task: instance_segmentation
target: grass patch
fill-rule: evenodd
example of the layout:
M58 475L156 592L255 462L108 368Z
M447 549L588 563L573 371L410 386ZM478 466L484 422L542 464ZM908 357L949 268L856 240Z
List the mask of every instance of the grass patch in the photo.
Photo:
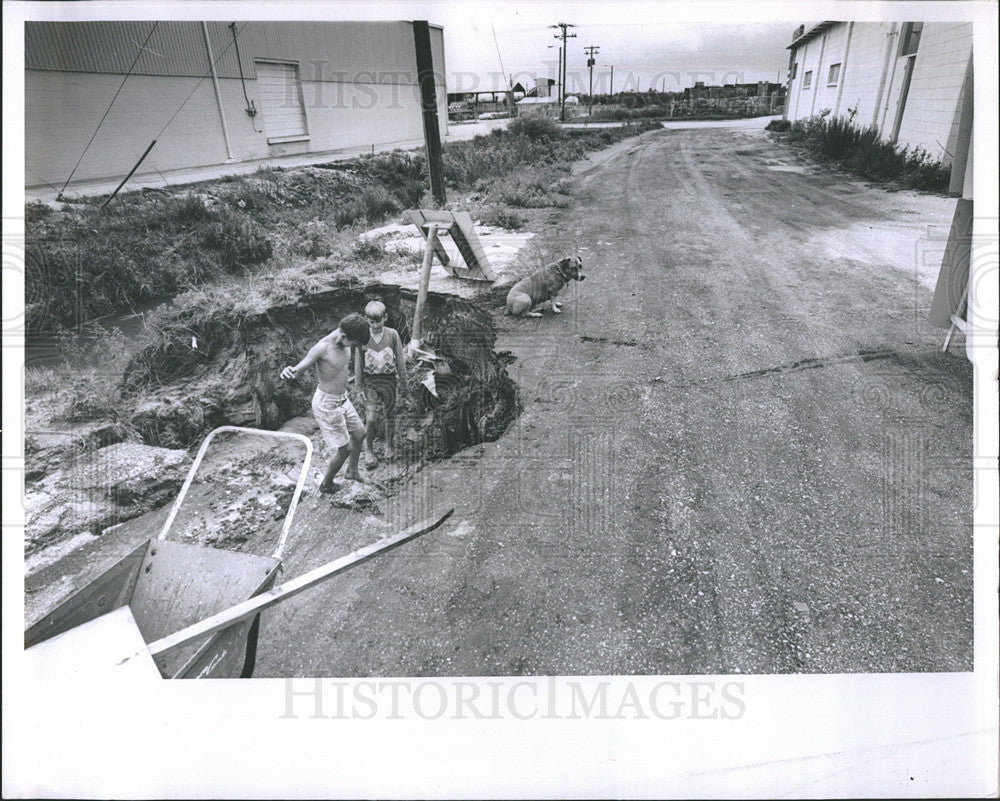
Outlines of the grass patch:
M739 108L720 108L704 104L693 106L679 102L673 105L656 103L639 107L615 106L595 106L589 120L602 122L615 121L633 122L653 120L660 121L676 119L711 120L734 119L767 115L769 110L749 105Z
M950 179L950 170L923 149L902 147L882 139L874 125L863 129L853 123L854 112L845 117L830 117L828 111L804 120L798 120L791 124L788 134L790 141L804 144L813 155L822 160L835 163L857 176L879 182L886 182L903 187L943 193L947 192Z
M26 315L28 336L67 331L96 318L142 310L196 288L241 276L262 277L311 260L325 260L327 269L341 272L346 261L378 262L379 254L351 253L342 231L354 226L376 224L424 203L428 187L424 156L393 152L293 170L270 168L251 174L165 190L147 190L121 195L103 209L99 198L66 203L59 211L35 202L26 206ZM490 208L507 209L566 206L569 202L566 181L572 163L590 151L649 129L650 123L598 131L570 131L545 118L515 119L508 128L443 148L446 184L456 191L475 190Z
M45 420L71 422L98 420L120 423L127 417L128 411L124 399L115 388L122 374L133 357L135 348L119 328L100 329L88 336L64 336L60 338L60 351L65 357L58 366L26 365L24 376L25 396L30 407L33 401L46 407L39 410Z

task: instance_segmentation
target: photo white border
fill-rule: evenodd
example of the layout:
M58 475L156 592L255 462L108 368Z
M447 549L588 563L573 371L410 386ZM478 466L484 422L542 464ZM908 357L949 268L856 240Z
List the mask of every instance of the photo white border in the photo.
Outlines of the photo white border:
M5 797L647 797L995 796L997 792L998 672L997 601L997 437L996 352L977 348L975 493L975 669L974 673L608 678L619 697L631 682L642 697L658 680L742 682L746 712L736 719L560 719L425 720L415 715L392 721L384 708L373 721L285 717L288 685L284 680L164 682L156 686L97 684L38 684L23 672L23 358L18 359L18 321L23 315L23 277L12 242L23 241L23 19L117 18L254 19L434 19L443 4L162 2L24 3L4 3L3 144L3 318L4 322L3 483L3 614L3 793ZM775 2L767 3L701 2L670 4L674 20L711 22L788 22L790 28L807 19L968 19L975 22L976 150L974 159L977 235L996 235L997 201L997 5L992 2ZM503 679L505 694L521 683L520 698L543 697L552 690L546 679ZM466 3L470 16L511 14L517 3ZM619 18L640 13L645 4L597 3ZM553 21L581 4L551 3ZM978 286L997 288L997 266ZM458 679L433 680L452 689ZM349 694L365 680L351 680ZM579 679L590 687L600 678Z

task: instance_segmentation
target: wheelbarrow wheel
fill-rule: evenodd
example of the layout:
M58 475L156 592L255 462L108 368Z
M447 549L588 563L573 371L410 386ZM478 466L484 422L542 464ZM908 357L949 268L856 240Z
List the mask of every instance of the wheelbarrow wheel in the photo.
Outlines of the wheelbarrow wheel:
M246 651L244 664L239 678L251 678L255 667L255 663L260 621L260 613L254 619L248 631Z

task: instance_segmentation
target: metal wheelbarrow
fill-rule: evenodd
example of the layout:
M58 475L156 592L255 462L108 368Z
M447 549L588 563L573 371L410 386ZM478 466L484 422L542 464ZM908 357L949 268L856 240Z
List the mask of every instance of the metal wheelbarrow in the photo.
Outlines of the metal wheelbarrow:
M26 652L45 675L58 675L61 669L78 676L88 664L96 672L117 667L153 664L164 678L248 678L253 674L261 611L358 564L439 527L454 511L419 523L276 587L275 582L281 563L281 557L311 461L312 443L305 435L224 425L211 431L202 444L159 536L144 543L28 628L24 635ZM166 540L167 536L213 437L225 431L301 441L306 452L275 550L269 557Z

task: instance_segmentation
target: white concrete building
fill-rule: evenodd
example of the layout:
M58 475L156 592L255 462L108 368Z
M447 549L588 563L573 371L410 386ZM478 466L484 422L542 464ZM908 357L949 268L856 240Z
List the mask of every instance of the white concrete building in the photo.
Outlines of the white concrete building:
M911 148L920 148L946 165L951 164L960 145L960 123L967 92L971 99L973 23L955 22L859 22L823 21L807 30L799 27L789 48L791 52L787 118L794 121L827 112L840 117L851 116L859 127L875 126L883 138Z
M320 22L246 21L238 22L152 21L26 22L25 29L26 187L62 186L71 174L74 182L114 179L125 176L153 140L157 142L137 171L137 176L284 156L423 143L422 106L417 71L415 22ZM443 29L430 24L429 35L441 136L447 132Z

